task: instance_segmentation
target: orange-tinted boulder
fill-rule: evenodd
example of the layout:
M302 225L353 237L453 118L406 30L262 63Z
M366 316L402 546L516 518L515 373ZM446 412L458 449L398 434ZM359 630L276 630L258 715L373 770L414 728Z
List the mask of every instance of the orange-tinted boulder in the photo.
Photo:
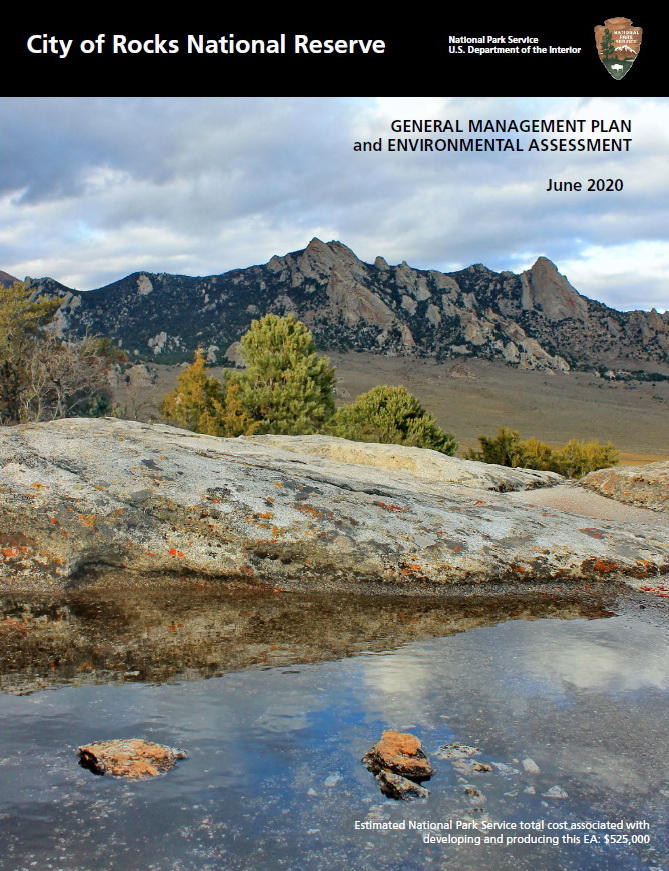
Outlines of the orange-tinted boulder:
M172 768L178 759L183 759L188 757L184 751L140 739L119 739L83 745L78 748L81 765L100 775L107 774L137 779L157 775Z
M392 772L413 780L421 780L428 779L432 774L432 766L423 751L421 741L414 735L393 730L385 730L381 738L367 753L362 760L366 767L375 774L385 770Z

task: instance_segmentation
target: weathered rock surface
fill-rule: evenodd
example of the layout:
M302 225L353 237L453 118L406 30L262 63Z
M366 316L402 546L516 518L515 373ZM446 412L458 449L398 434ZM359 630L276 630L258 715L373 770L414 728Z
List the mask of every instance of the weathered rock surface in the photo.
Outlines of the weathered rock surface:
M580 485L601 494L625 503L657 511L669 511L669 461L661 461L640 466L625 466L599 470L591 473L580 480Z
M440 759L457 760L467 759L472 756L480 754L482 752L481 748L465 744L461 742L454 742L444 745L442 745L434 755Z
M394 730L385 730L381 738L367 753L362 760L370 771L376 774L382 771L390 771L403 777L418 780L424 780L431 777L433 769L423 750L421 741L411 733L404 733Z
M175 765L177 760L188 758L185 751L140 739L120 739L101 742L80 746L77 751L79 755L81 765L100 775L122 776L137 779L153 776L169 770Z
M669 534L662 528L597 521L536 505L509 501L507 495L386 470L340 463L245 439L219 439L165 426L110 419L71 419L0 429L0 588L51 591L79 581L85 568L102 564L144 574L153 572L194 573L210 578L263 581L288 589L425 592L458 582L556 581L615 578L645 579L669 572Z
M451 457L437 451L407 446L357 442L341 438L322 435L296 436L262 435L245 437L244 441L271 445L292 452L315 456L341 463L374 467L396 472L407 473L420 479L442 483L456 483L487 490L503 492L553 486L563 482L564 478L557 473L518 468L512 468Z
M380 786L381 792L388 797L399 800L410 801L417 799L426 798L429 796L429 790L417 783L407 778L389 771L383 770L376 775L376 779Z

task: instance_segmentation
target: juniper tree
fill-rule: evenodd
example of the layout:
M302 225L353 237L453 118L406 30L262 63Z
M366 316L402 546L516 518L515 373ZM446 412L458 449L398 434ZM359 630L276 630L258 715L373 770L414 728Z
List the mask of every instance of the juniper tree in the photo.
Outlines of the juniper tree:
M61 299L38 296L22 282L15 282L11 287L0 287L0 424L6 424L53 419L75 415L98 416L111 410L111 393L108 387L108 374L111 367L125 358L125 354L105 337L88 337L67 342L49 329L49 324L60 304Z

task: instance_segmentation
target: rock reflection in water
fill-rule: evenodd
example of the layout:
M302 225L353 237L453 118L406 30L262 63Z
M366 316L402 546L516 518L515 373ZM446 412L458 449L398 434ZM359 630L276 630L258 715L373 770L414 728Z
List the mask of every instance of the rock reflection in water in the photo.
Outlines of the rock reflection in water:
M470 594L445 599L293 593L274 591L265 586L207 584L194 579L152 581L103 576L88 585L54 597L0 598L0 690L20 694L64 683L97 683L136 681L196 680L246 668L333 660L364 652L394 649L409 642L453 634L511 619L598 617L610 616L601 596L593 594L584 599L582 593L509 593L493 598Z

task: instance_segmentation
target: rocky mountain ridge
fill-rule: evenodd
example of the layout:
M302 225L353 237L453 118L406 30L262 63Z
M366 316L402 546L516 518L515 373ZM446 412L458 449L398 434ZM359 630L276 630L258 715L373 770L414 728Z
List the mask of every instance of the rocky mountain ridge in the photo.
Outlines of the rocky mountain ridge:
M380 256L371 264L363 262L342 242L313 239L305 249L272 258L265 264L205 277L136 272L103 288L80 293L49 278L29 280L33 291L63 297L54 328L65 337L97 332L110 336L136 357L169 363L191 360L196 347L204 346L211 362L237 362L235 344L253 320L269 312L295 315L312 329L319 348L325 351L361 351L386 355L448 358L469 356L501 361L524 368L567 371L571 368L621 366L627 369L665 369L669 364L669 312L621 312L581 295L546 257L539 257L533 267L519 275L509 272L496 273L479 264L452 273L415 269L404 262L392 267Z

